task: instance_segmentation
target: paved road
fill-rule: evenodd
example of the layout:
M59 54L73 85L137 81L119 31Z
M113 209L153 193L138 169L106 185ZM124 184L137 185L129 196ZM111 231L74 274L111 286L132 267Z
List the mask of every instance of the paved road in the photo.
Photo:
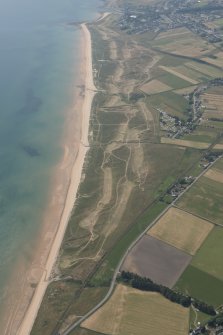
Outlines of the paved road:
M62 333L58 333L58 335L69 335L71 331L72 331L90 316L102 306L110 297L114 289L118 273L119 273L121 267L129 253L132 249L152 226L154 226L159 219L178 201L180 197L182 197L184 193L188 191L198 180L201 177L213 166L213 164L217 162L223 156L219 156L214 162L209 165L207 169L203 170L186 189L169 205L164 209L158 217L148 226L146 228L136 239L129 247L121 259L114 273L110 286L109 290L104 298L92 309L86 314L83 316L77 321L72 324L67 330Z

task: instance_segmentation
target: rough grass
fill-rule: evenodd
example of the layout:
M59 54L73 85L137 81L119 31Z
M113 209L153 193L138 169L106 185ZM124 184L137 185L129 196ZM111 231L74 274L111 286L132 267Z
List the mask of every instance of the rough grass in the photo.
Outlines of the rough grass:
M166 214L162 217L160 219L149 231L148 229L148 234L176 247L192 255L194 255L199 248L202 243L208 235L213 228L213 224L199 218L176 208L170 208Z
M122 285L118 285L109 301L100 309L82 324L83 327L111 335L125 335L129 334L136 335L148 335L148 329L150 333L154 335L159 335L163 333L166 335L184 335L188 334L189 320L189 309L183 307L174 303L172 303L157 293L149 292L144 292L128 287Z
M223 210L222 204L223 194L223 189L222 184L205 177L201 177L190 189L190 190L183 195L177 203L177 206L183 209L185 209L193 213L201 216L207 219L212 222L216 222L217 223L222 224Z
M206 240L194 258L192 262L192 265L198 268L203 271L204 271L217 278L223 280L223 268L222 264L223 246L223 227L215 227Z
M31 335L45 335L50 334L56 329L65 328L75 320L78 316L86 314L89 310L95 306L106 294L107 288L90 288L80 289L77 284L70 282L56 282L51 284L50 284L44 297L44 300L39 311L38 316L35 322ZM67 310L66 314L63 313Z
M78 293L79 288L77 284L71 282L71 283L54 282L49 285L46 292L42 303L36 319L32 330L31 335L51 334L55 328L56 324L55 321L61 318L64 311L68 307L71 302L73 297ZM58 300L60 302L58 305Z
M185 271L178 281L175 287L177 289L191 295L191 296L201 300L209 304L213 304L216 307L223 304L223 282L220 280L212 276L207 273L202 271L195 267L190 265Z
M138 218L137 222L120 238L114 247L110 251L106 256L97 272L95 273L90 282L91 285L97 286L104 285L108 285L113 275L113 273L119 262L121 258L124 254L128 247L145 229L165 208L167 205L163 203L158 202L142 214L142 216Z

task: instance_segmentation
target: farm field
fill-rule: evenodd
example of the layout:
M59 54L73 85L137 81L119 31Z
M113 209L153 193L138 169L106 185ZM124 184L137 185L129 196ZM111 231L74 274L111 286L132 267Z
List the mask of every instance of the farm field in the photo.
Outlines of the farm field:
M176 28L178 29L173 29L171 34L168 38L165 33L165 35L159 34L153 42L153 46L163 51L169 52L173 54L186 56L193 57L201 57L201 56L211 52L215 49L211 44L209 44L199 37L191 32L186 28Z
M187 268L178 281L175 286L175 288L183 292L188 293L193 297L199 299L215 306L216 307L223 303L223 281L222 281L195 267L190 265Z
M205 106L205 110L202 117L205 119L216 119L220 121L223 120L223 99L222 94L217 94L205 92L202 96L202 105Z
M160 294L152 292L144 292L119 284L116 288L112 296L107 303L85 321L83 322L81 326L95 331L110 335L124 335L133 334L148 335L148 330L154 335L159 335L163 333L166 335L188 335L189 319L189 309L171 302L160 295Z
M155 282L169 287L172 287L176 282L191 260L191 256L186 253L171 246L157 239L147 235L142 238L130 252L125 261L122 267L122 270L133 272L151 279Z
M199 63L200 62L187 62L186 64L185 62L185 67L192 70L196 72L196 71L203 75L201 76L203 77L207 76L211 78L215 78L223 75L223 71L221 69L217 69L217 68L211 65Z
M213 149L218 150L223 150L223 144L219 143L220 144L216 144Z
M161 69L178 77L188 82L188 83L195 84L195 85L199 83L198 82L197 80L193 79L193 75L192 74L190 78L188 75L189 70L184 74L182 70L182 67L174 67L176 68L164 66L160 66ZM189 87L189 84L188 85Z
M222 69L223 65L223 52L221 51L215 54L215 58L205 57L204 57L201 59L209 63L210 64L217 66L221 69Z
M155 80L152 80L147 83L146 83L139 88L144 92L149 95L154 94L155 94L167 91L172 90L172 87L165 84L158 80L154 79Z
M168 210L168 212L162 216L158 222L147 232L149 235L159 239L171 245L192 255L194 255L208 235L213 228L213 224L210 223L193 215L173 207Z
M181 119L186 119L186 115L185 114L188 107L188 101L183 97L173 92L164 92L162 93L150 96L149 99L150 104L155 108L159 108L162 109L172 116L176 116L180 118Z
M195 267L199 268L200 270L204 271L217 278L221 280L223 280L223 268L222 264L223 246L223 227L215 227L209 235L204 243L199 250L196 255L193 259L191 264Z
M163 143L168 144L181 146L194 148L199 149L207 149L210 145L210 143L201 142L197 141L186 140L180 139L175 139L164 137L161 138L161 143Z
M217 182L223 183L223 171L219 171L218 169L212 168L211 170L210 168L204 176L208 178Z
M218 134L218 132L216 129L206 128L205 128L201 126L197 126L197 127L192 133L184 135L182 138L184 140L195 142L194 141L209 143L213 142L216 138Z
M192 213L192 214L199 215L208 220L215 223L222 224L223 210L222 204L223 192L223 188L221 183L212 180L203 176L193 185L191 189L184 194L177 203L177 206L182 209L184 209Z

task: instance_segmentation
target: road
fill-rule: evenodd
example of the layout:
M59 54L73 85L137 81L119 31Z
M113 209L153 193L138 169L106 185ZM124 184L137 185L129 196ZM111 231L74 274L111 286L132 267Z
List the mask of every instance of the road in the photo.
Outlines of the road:
M114 289L118 273L120 272L120 269L125 260L129 253L133 248L140 240L150 228L152 228L161 217L182 197L184 193L188 191L213 165L214 164L221 158L223 158L221 154L214 162L210 163L210 164L207 169L204 169L194 180L175 200L162 211L159 215L136 239L129 247L121 259L118 265L115 270L110 286L109 290L103 299L92 309L86 314L83 316L77 321L72 324L69 328L62 333L58 333L58 335L69 335L71 331L72 331L77 327L84 321L101 307L101 306L105 304L110 297Z

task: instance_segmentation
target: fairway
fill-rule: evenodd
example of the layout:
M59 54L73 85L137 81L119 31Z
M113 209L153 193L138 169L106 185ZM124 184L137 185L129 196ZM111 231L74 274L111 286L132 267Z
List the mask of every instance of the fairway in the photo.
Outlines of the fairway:
M212 305L216 307L223 304L223 282L220 280L190 265L185 271L178 281L175 287L177 289L191 295L193 297Z
M148 234L161 240L177 248L189 253L189 254L194 255L201 245L212 229L214 225L207 221L188 213L176 208L172 207L160 219L148 232Z
M161 139L161 143L163 143L168 144L181 146L194 148L199 149L206 149L211 145L208 143L195 141L191 141L178 139L175 139L163 137Z
M181 209L185 209L194 214L199 215L208 220L216 223L223 224L223 208L222 204L223 194L223 190L222 183L217 182L203 176L177 201L177 206L181 208Z
M222 260L223 250L223 227L215 227L210 234L203 245L202 246L195 257L193 258L192 265L200 269L201 270L206 272L219 279L223 280L223 268L222 264L223 264Z
M115 290L112 296L107 303L91 316L87 320L83 322L81 326L102 333L112 335L149 335L147 334L158 335L162 334L169 335L188 335L189 319L189 309L169 301L157 293L140 291L123 285L118 285Z

